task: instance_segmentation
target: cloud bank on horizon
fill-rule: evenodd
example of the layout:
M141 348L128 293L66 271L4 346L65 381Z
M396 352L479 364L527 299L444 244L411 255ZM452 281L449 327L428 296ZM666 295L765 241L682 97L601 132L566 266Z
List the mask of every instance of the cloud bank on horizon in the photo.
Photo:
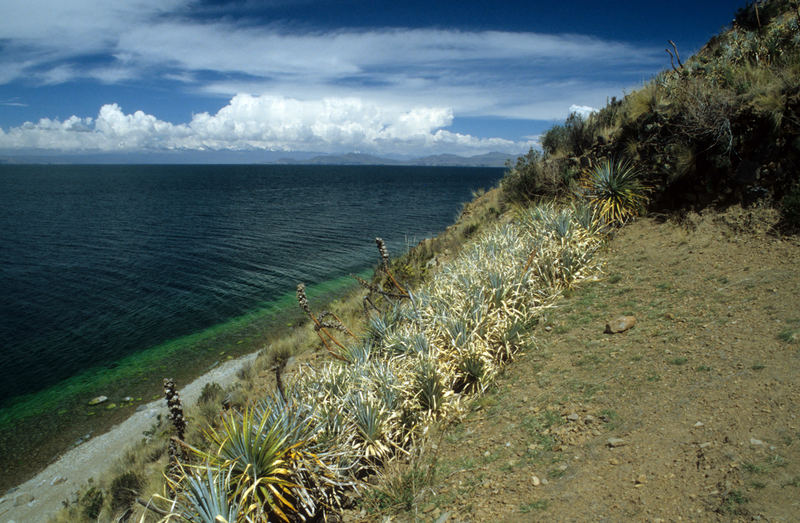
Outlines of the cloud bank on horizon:
M402 154L445 152L477 154L490 151L519 153L534 145L528 134L496 136L480 127L452 129L461 120L501 122L508 119L537 121L562 119L572 111L587 114L627 87L635 86L661 68L663 50L584 34L528 32L431 27L316 27L293 21L265 21L249 12L229 17L221 6L213 17L189 0L133 0L122 2L99 0L6 0L0 26L0 104L0 151L67 151L260 150L393 153ZM65 98L56 115L37 113L37 92ZM138 99L113 99L117 88L135 92ZM11 109L31 118L14 122ZM105 99L90 97L93 90L101 91ZM175 118L178 104L186 116Z
M515 151L521 146L533 146L534 141L524 143L498 138L480 138L444 130L453 120L452 110L444 108L415 108L408 110L364 103L359 99L336 98L308 101L264 95L258 96L239 94L213 116L206 112L195 114L188 124L172 124L140 111L126 115L117 104L107 104L101 107L97 118L72 116L64 121L45 119L0 132L0 149L119 152L141 150L223 150L342 151L386 151L412 154L419 151L442 150L462 152L484 151Z

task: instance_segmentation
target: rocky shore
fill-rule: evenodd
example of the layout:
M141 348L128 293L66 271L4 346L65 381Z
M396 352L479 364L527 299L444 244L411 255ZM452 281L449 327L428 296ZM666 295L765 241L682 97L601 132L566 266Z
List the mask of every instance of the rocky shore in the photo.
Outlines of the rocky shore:
M30 521L44 521L61 509L63 500L69 500L78 489L94 478L100 477L111 468L127 448L140 441L160 416L166 418L167 411L166 402L162 399L141 405L130 418L103 434L95 437L87 435L85 440L62 456L54 463L28 481L8 491L0 500L0 521L20 523ZM257 352L223 363L185 386L179 392L185 404L190 405L196 401L205 385L214 381L223 385L234 380L239 369L254 360Z

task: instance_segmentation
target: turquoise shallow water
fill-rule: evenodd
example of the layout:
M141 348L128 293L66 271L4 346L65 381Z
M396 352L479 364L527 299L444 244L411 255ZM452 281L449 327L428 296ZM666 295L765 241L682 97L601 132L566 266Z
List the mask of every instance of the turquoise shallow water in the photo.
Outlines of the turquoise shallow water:
M12 469L46 461L88 430L98 431L130 414L138 403L160 394L160 382L166 373L187 381L220 360L260 348L264 338L295 320L294 287L301 280L321 296L343 291L352 281L347 275L373 266L378 260L373 237L383 236L393 254L449 226L473 190L494 185L502 174L501 169L383 167L253 166L0 166L0 378L0 460ZM115 409L87 409L85 401L102 392L118 405ZM125 396L135 397L132 405L118 403Z

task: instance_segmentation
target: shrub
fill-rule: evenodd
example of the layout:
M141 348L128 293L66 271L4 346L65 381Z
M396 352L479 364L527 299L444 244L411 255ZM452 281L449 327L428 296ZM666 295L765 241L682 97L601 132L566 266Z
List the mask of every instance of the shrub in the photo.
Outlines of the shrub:
M510 168L501 181L501 188L506 199L513 202L524 202L532 200L543 193L544 187L542 172L542 156L540 152L531 148L527 154L518 158L516 164Z
M542 153L531 148L527 154L518 158L516 164L508 170L501 182L501 190L506 201L520 203L526 203L545 196L553 196L563 191L569 184L573 174L569 171L564 163L555 159L545 160Z
M591 114L587 119L577 113L573 113L565 120L565 125L568 140L566 146L568 153L574 156L579 156L590 148L594 141L596 128L596 118Z
M204 404L215 403L219 402L223 395L223 390L220 384L216 382L211 382L204 385L204 386L198 399L198 403Z
M126 509L132 505L143 484L142 478L134 472L129 471L118 476L113 480L110 488L111 504L112 512L117 512Z
M542 147L547 156L553 156L559 151L566 151L569 138L569 134L567 129L565 126L556 124L545 132L541 139Z
M80 498L80 503L84 516L91 520L96 520L101 512L103 506L104 496L102 490L97 487L92 487Z

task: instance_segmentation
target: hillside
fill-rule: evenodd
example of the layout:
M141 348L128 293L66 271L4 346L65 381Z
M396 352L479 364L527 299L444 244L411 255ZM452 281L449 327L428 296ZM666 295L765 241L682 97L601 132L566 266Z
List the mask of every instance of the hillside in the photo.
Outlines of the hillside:
M775 214L739 213L692 215L684 224L645 219L627 227L609 243L603 277L583 284L556 305L534 332L537 347L520 357L463 419L442 427L414 467L432 475L429 481L400 489L389 478L377 488L396 493L396 504L375 502L349 514L356 521L379 521L387 513L395 514L393 521L752 521L793 521L800 508L800 423L794 407L800 402L800 383L796 371L800 358L800 318L798 314L800 243L796 237L783 239L764 235L765 224L774 223ZM604 334L605 323L622 314L635 316L636 326L620 334ZM408 464L392 477L410 473Z
M650 210L701 209L710 205L719 207L737 203L769 202L783 210L784 226L800 226L800 58L800 11L796 2L787 0L752 3L737 12L731 28L710 40L699 52L682 63L677 47L668 48L674 65L619 101L613 97L606 106L585 119L575 114L542 135L542 153L534 150L518 160L504 184L521 202L545 195L565 195L585 191L586 175L608 159L628 161L637 168L643 185L650 188Z

